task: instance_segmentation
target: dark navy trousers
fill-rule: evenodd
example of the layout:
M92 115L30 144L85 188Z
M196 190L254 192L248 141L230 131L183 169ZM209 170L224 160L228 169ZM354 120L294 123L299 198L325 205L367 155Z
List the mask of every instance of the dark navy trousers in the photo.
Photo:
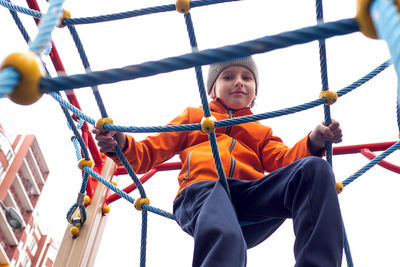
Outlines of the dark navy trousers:
M297 267L337 267L341 265L343 246L343 237L341 213L335 188L334 176L330 165L323 159L316 157L307 157L275 171L258 180L252 181L233 179L227 179L231 196L230 200L220 182L212 181L205 181L196 183L189 186L182 191L174 202L174 212L178 223L184 231L194 237L194 246L193 267L241 267L246 266L246 250L259 244L271 235L287 218L292 218L295 236L294 253Z

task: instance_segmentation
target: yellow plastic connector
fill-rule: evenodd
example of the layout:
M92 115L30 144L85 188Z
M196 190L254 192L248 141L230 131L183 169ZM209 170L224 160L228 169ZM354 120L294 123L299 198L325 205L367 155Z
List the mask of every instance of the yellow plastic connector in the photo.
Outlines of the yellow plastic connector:
M116 186L119 184L115 181L112 181L112 183L115 187Z
M340 182L336 182L336 190L337 194L339 194L343 191L344 187L342 183Z
M108 214L110 211L110 207L107 205L106 204L103 208L103 212L104 214Z
M370 11L370 7L372 2L372 0L357 0L357 8L356 19L359 25L360 29L361 32L367 37L374 39L379 39L371 17ZM397 7L399 11L400 9L400 2L399 0L395 0L394 3Z
M70 232L73 237L75 237L79 235L79 231L80 232L78 227L74 226L72 228L71 226Z
M203 117L203 118L201 122L201 128L203 132L207 133L211 133L215 131L215 124L216 118L212 116L208 117Z
M90 160L81 159L78 163L78 168L82 170L83 170L84 165L85 166L89 166L87 167L92 168L93 164L93 162L94 161Z
M176 3L176 10L180 13L185 14L189 13L190 9L191 9L190 4L190 0L177 0Z
M147 198L139 198L134 202L134 206L137 210L141 211L143 210L142 205L145 204L149 205L150 203L149 199Z
M44 71L41 63L39 57L32 52L29 51L24 53L19 52L13 53L6 57L0 66L0 70L10 67L14 68L18 72L20 76L19 83L8 96L9 99L15 103L23 105L29 105L34 103L40 99L42 95L39 88L39 84L42 77L43 77Z
M356 19L359 25L360 29L361 32L367 37L374 39L378 39L378 38L370 13L370 6L372 2L372 0L357 0L357 8Z
M62 28L66 26L66 25L63 24L63 20L66 18L71 18L71 14L70 11L64 9L63 11L63 15L60 19L60 24L56 27L61 28Z
M321 91L319 98L324 98L328 101L324 104L327 105L331 105L335 103L337 101L338 97L337 93L333 91L327 90L325 90Z
M90 197L86 195L84 200L84 204L85 206L89 205L91 201Z
M113 124L113 120L109 117L104 117L106 118L101 118L98 120L97 121L95 125L95 128L103 132L106 131L103 127L105 126L103 125L107 123L109 124Z

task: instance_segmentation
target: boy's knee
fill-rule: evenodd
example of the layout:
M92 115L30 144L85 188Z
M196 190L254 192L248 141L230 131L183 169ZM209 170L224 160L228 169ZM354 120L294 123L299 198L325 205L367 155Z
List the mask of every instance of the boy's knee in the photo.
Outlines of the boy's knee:
M307 174L308 178L311 179L311 182L326 182L329 184L334 183L334 176L331 165L325 160L319 157L312 156L304 159L303 170L304 173Z

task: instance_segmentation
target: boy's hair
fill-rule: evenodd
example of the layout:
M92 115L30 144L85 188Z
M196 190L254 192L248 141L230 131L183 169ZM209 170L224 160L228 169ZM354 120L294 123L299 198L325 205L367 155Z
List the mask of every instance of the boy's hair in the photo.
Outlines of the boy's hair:
M211 65L210 64L207 81L206 87L207 85L207 92L209 96L213 88L214 84L218 77L221 72L225 69L231 66L241 66L245 67L250 70L253 74L255 79L256 88L255 89L255 93L257 96L258 82L258 72L257 67L252 57L251 56L249 57L241 58L229 61L216 63Z

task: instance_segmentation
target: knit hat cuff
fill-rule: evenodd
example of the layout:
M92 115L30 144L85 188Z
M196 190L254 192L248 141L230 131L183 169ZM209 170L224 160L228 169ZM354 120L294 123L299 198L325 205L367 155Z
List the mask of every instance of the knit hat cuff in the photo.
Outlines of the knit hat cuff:
M258 83L258 72L257 67L252 57L244 57L246 58L241 58L229 61L216 63L211 65L210 64L208 75L206 87L207 87L207 92L209 95L215 82L222 71L227 68L231 66L241 66L245 67L250 70L253 74L255 79L256 87L256 93L257 95Z

